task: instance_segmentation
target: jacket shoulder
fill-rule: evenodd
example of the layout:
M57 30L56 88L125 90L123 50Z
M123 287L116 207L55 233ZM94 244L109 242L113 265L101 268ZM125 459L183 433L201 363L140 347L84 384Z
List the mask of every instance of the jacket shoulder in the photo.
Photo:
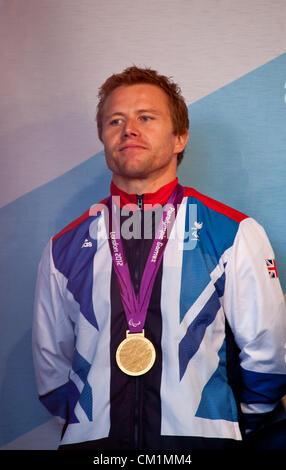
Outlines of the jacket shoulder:
M235 221L239 223L248 217L247 215L229 206L207 196L203 194L192 188L186 187L183 189L185 190L184 195L187 197L191 197L198 200L207 207L221 214L226 216Z
M103 208L106 203L108 198L105 198L105 199L98 203L94 205L82 214L82 215L75 219L70 223L66 226L59 232L52 237L52 242L53 242L65 234L79 226L87 220L88 218L96 216Z

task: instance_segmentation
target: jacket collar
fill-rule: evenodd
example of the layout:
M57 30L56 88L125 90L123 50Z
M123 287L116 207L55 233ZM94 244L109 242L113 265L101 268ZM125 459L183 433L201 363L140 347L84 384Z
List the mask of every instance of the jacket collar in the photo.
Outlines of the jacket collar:
M166 204L170 196L178 183L178 177L176 179L169 183L161 187L160 189L153 193L145 193L143 196L143 204L147 204L152 205L159 204L162 206ZM125 192L121 190L112 182L110 187L112 196L120 196L120 206L122 207L129 204L136 205L138 204L138 199L136 194L130 194Z

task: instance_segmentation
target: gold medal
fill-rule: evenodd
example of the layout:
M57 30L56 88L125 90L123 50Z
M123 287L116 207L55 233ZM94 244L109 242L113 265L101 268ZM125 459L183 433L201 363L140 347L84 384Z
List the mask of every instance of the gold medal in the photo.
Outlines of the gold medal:
M144 330L140 333L130 333L128 329L126 333L126 339L121 342L117 349L116 356L116 360L119 367L122 371L128 375L137 376L144 374L150 370L154 363L156 355L154 346L144 335Z

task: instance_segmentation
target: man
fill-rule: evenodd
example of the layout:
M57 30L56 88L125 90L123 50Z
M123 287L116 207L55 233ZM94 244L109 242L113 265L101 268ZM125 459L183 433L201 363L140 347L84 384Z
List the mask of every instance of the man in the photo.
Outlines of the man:
M97 204L51 239L41 259L36 290L33 346L36 375L41 400L53 414L65 420L60 449L224 449L239 445L246 431L256 428L275 408L286 391L285 344L286 321L284 300L277 274L273 251L262 227L247 216L205 196L193 189L180 186L176 177L177 165L181 162L187 141L189 124L187 109L178 87L168 79L149 69L130 67L120 74L111 76L100 89L97 119L99 136L104 144L107 165L112 172L111 197Z

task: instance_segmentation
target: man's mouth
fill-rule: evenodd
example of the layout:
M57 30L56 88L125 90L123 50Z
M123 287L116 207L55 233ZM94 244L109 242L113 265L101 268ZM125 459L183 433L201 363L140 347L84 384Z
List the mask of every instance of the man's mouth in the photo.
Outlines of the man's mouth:
M129 149L146 149L146 147L142 145L138 144L126 144L119 148L121 149L118 150L123 151Z

